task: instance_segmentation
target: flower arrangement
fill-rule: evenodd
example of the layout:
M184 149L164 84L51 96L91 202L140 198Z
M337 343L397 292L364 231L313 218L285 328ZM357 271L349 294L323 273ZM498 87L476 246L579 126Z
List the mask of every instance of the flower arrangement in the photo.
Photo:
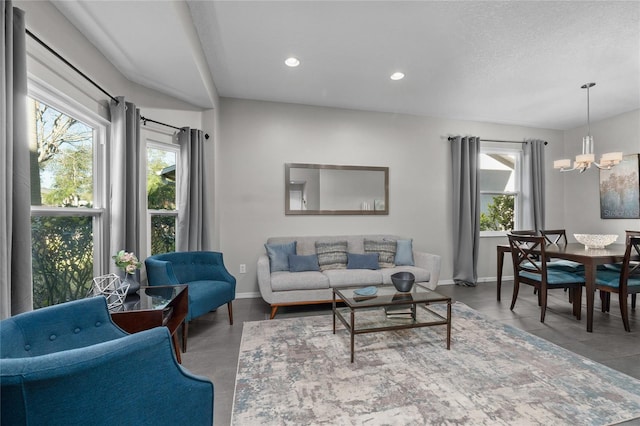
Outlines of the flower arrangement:
M124 250L120 250L116 255L112 256L115 262L116 266L124 271L128 274L135 274L136 270L140 268L142 264L135 255L134 253L130 252L125 252Z

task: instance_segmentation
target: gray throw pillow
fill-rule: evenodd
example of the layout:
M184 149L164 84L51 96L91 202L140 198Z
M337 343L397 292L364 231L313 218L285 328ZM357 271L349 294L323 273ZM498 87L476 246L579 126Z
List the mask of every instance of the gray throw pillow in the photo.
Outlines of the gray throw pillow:
M315 245L319 266L321 271L333 269L346 269L348 257L347 256L347 241L329 242L322 242L316 241Z
M412 244L412 239L400 239L396 241L397 247L395 257L395 265L400 266L415 266L413 255Z
M364 239L364 249L365 253L378 253L378 263L381 268L387 268L394 267L395 265L396 241L390 240L372 240Z
M289 260L288 258L289 254L296 254L296 248L297 242L295 241L285 244L265 244L265 247L270 260L270 272L281 271L289 271Z

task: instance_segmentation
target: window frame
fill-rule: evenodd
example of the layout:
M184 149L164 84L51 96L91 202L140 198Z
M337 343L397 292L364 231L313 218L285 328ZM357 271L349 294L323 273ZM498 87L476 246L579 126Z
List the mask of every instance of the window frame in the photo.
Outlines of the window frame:
M46 84L30 77L27 86L27 96L46 104L51 107L82 122L93 129L93 165L93 207L66 207L30 206L30 216L50 216L57 217L88 216L92 217L94 250L93 259L94 276L98 276L108 269L107 226L109 218L108 203L106 196L108 192L106 187L108 179L107 172L107 153L108 145L107 132L110 125L109 121L100 116L69 96Z
M503 155L507 154L515 156L514 176L514 191L487 191L479 190L480 198L484 195L506 195L515 197L514 204L514 229L520 229L522 222L522 205L523 201L522 180L523 155L524 155L523 145L519 143L508 143L486 142L481 142L480 147L480 155L500 154ZM504 231L480 231L480 237L499 237L506 236L509 230ZM481 212L480 210L478 214L478 218Z
M145 235L144 242L145 246L143 250L145 258L150 256L152 244L151 240L152 234L151 230L152 216L171 216L175 217L176 224L175 229L175 242L177 248L178 232L178 216L180 208L179 199L180 201L180 146L174 142L173 135L169 135L163 132L154 132L156 137L150 133L144 137L144 165L141 169L144 185L144 209ZM149 209L148 202L147 171L148 172L148 149L154 149L173 152L176 156L175 185L175 203L176 207L175 210L159 209ZM167 141L161 141L160 135L166 136ZM146 129L151 131L154 129Z

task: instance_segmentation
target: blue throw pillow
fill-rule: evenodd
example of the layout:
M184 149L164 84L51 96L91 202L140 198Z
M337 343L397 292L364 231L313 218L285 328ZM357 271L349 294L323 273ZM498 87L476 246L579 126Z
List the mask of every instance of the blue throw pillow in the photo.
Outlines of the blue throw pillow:
M318 271L320 270L317 255L314 254L310 255L297 255L289 254L288 258L289 262L289 268L290 272Z
M296 254L296 247L297 241L292 242L287 244L265 244L265 247L270 260L270 272L281 271L289 271L289 260L288 258L289 254Z
M402 266L415 266L413 255L412 244L412 239L407 239L405 240L397 240L396 243L395 265Z
M376 253L366 254L362 254L348 253L348 258L347 269L368 269L375 270L379 269L379 265L378 260L379 255Z

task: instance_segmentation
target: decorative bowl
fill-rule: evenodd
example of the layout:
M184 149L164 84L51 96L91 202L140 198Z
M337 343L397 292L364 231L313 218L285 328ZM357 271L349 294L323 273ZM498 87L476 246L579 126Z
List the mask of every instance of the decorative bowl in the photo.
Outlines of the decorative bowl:
M588 249L603 248L617 240L618 235L612 234L574 234L575 239L580 243L584 245Z
M391 280L397 291L402 292L409 292L412 288L415 281L415 277L412 273L408 272L398 272L391 275Z

